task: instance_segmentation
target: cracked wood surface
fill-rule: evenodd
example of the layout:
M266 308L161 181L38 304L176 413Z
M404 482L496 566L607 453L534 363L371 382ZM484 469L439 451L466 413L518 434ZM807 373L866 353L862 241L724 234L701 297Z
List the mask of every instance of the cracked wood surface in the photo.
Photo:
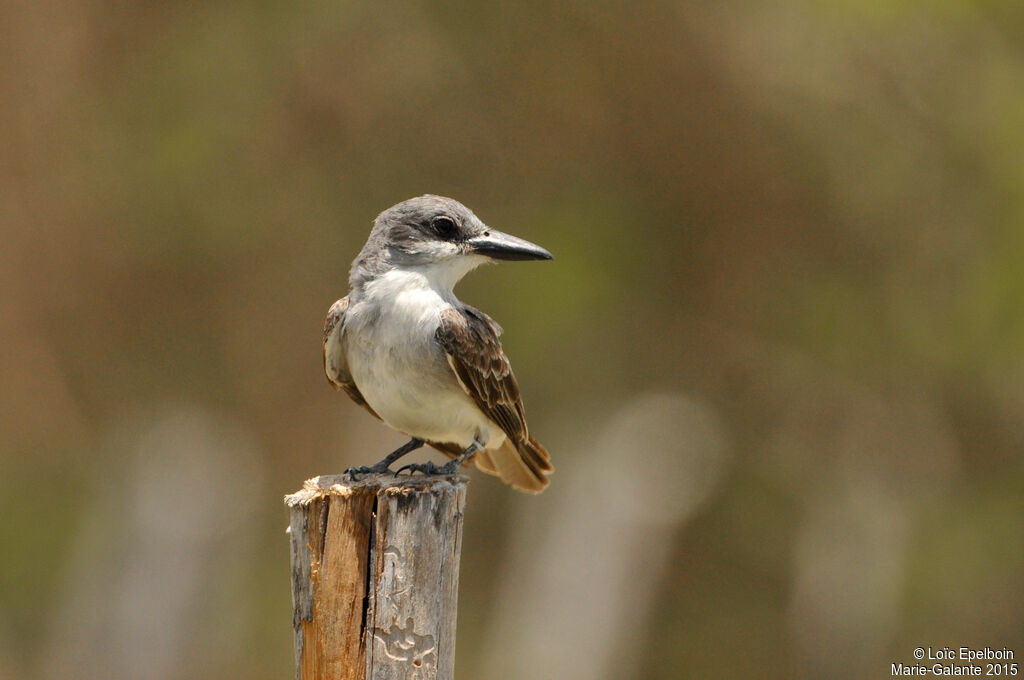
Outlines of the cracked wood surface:
M449 680L453 677L458 576L467 478L431 478L384 475L371 475L352 483L344 474L309 479L300 492L284 497L290 513L294 637L297 679L366 680Z

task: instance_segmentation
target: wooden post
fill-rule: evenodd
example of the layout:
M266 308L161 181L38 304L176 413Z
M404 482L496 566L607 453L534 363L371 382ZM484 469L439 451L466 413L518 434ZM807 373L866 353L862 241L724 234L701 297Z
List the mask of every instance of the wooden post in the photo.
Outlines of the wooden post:
M300 492L284 497L290 512L294 642L297 680L449 680L453 679L457 593L466 484L466 477L449 478L372 475L353 482L344 474L309 479Z

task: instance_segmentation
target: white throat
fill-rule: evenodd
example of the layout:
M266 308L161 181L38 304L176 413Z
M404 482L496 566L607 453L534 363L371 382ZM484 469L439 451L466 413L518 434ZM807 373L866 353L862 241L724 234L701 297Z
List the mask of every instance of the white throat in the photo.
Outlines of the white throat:
M485 257L478 255L460 255L437 262L397 267L382 276L378 277L377 281L389 279L394 283L401 281L403 285L413 288L418 287L424 287L432 289L446 299L454 299L453 288L464 276L477 267L489 260Z
M396 323L396 333L406 332L422 324L429 325L431 334L438 323L438 315L442 309L460 305L452 289L464 275L487 260L484 256L469 255L450 258L427 264L397 266L376 277L364 285L361 299L370 306L366 309L382 310L386 309ZM364 316L361 309L349 313L354 317L364 317L359 321L369 322L377 315Z

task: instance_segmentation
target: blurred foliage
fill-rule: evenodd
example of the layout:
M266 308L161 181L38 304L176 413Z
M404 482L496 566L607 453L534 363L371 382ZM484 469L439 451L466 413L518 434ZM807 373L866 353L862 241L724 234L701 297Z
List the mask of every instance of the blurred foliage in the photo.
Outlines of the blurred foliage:
M126 565L89 553L115 534L98 519L145 451L123 434L184 403L244 431L260 474L228 492L256 495L235 572L207 578L186 613L194 632L175 641L183 663L156 677L280 677L292 672L287 558L279 498L306 477L376 458L394 439L326 386L320 370L320 323L327 306L347 291L347 270L379 210L425 192L453 195L490 224L547 246L558 259L549 265L505 265L470 274L458 293L502 322L535 432L560 461L586 461L589 432L623 403L651 390L684 392L719 413L731 444L732 466L702 510L673 530L669 570L652 575L660 600L643 636L647 663L608 677L876 677L919 645L1024 646L1024 464L1024 4L992 1L897 2L487 3L112 3L44 0L0 6L0 513L0 676L59 676L45 660L63 641L54 621L85 584L97 592ZM458 666L463 677L503 677L483 656L497 590L491 565L510 549L506 538L529 503L478 474L474 480L464 554ZM847 578L878 599L845 629L828 615L843 616ZM202 636L230 602L231 639ZM849 642L832 652L839 668L822 666L829 634ZM646 453L622 451L622 466L645 469ZM838 530L852 532L849 543L831 544Z

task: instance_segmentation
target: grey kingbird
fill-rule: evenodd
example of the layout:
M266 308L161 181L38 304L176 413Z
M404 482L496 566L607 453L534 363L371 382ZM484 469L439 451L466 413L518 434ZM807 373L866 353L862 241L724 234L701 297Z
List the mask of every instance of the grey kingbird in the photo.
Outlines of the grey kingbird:
M351 475L388 471L395 460L426 443L455 459L440 467L430 463L402 467L428 474L454 474L462 463L474 457L477 467L521 491L542 492L553 469L547 450L529 434L519 388L498 338L503 330L489 316L457 300L452 289L467 272L490 260L553 260L547 249L490 228L462 204L450 198L428 195L406 200L382 212L376 219L367 242L351 266L349 294L329 307L324 329L324 368L330 382L390 427L412 438L375 465L348 469Z

